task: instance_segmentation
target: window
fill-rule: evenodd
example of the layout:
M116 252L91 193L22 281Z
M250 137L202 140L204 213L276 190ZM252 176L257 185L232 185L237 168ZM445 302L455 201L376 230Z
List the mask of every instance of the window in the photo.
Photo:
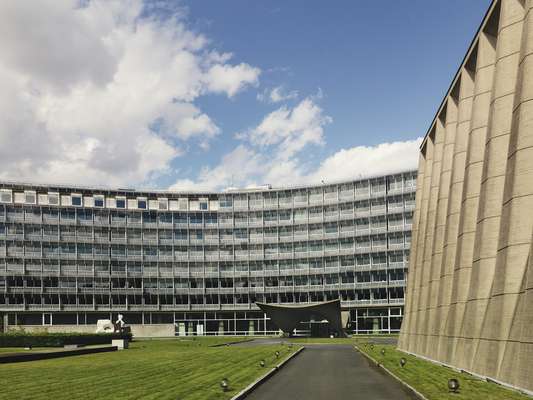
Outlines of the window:
M58 205L59 203L59 194L57 193L48 193L48 204L51 205Z
M137 201L137 208L140 209L147 209L147 202L146 198L138 198Z
M116 200L116 208L125 209L126 207L126 200L125 198L121 198L117 197Z
M168 199L164 198L160 198L159 200L158 198L158 209L161 210L168 210Z
M96 207L103 208L105 204L104 197L105 196L94 196L94 206Z
M403 180L401 175L399 176L395 176L389 177L389 190L401 190L402 188L402 184Z
M222 198L218 201L221 203L219 203L221 208L231 208L233 205L232 198L230 197L225 197L227 198Z
M4 190L0 191L0 201L6 203L11 203L12 201L12 194L11 190Z
M208 210L208 206L207 202L200 202L200 210Z
M26 191L24 192L25 196L25 203L30 204L36 204L36 192L34 191Z
M82 199L81 195L77 194L72 194L71 197L71 204L78 207L82 205Z

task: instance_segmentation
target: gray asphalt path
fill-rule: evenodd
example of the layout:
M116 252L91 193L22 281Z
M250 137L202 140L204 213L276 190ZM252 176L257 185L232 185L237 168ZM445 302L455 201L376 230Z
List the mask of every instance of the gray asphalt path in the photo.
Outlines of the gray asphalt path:
M253 391L246 399L253 400L318 400L351 399L374 400L393 400L416 399L416 397L405 390L403 386L380 369L368 363L365 358L348 345L308 345L305 350L286 365L276 374Z

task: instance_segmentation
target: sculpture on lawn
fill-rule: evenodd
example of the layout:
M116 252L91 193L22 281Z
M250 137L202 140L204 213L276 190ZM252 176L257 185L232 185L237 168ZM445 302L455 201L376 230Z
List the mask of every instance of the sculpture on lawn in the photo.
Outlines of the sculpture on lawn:
M131 332L130 327L127 327L122 314L118 314L118 318L114 324L111 319L103 319L97 321L97 326L96 333L113 333L126 334Z
M97 324L96 333L113 333L114 331L114 326L111 320L107 319L103 319L101 320L97 320Z
M118 318L117 320L114 324L114 333L124 333L125 323L123 319L123 315L122 314L118 314Z

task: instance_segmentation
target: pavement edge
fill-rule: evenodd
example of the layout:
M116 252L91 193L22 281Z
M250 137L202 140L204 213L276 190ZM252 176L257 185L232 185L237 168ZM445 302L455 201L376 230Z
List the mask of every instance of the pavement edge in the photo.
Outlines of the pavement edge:
M410 391L421 400L429 400L426 397L412 386L407 383L400 378L380 363L375 359L363 351L357 346L354 346L354 349L361 354L370 361L374 363L377 367L381 368Z
M241 391L231 398L231 400L238 400L246 398L249 394L259 386L266 381L280 370L284 366L291 360L301 353L306 347L301 347L287 358L273 368L265 374L253 382Z
M229 346L242 343L251 342L255 340L254 338L250 338L252 339L240 340L239 340L227 342L216 344L210 345L207 347L218 347Z

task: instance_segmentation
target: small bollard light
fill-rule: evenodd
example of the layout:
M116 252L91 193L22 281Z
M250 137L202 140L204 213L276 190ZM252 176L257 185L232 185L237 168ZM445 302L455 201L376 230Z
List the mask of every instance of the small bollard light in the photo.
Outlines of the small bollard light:
M263 360L260 361L260 366L263 367L265 367L265 361Z
M459 390L460 385L458 379L454 378L450 378L448 381L448 388L450 392L457 393Z
M220 386L223 391L226 392L229 390L229 382L227 378L223 378L220 383Z
M381 353L384 357L385 353L385 349L382 348L381 351Z
M279 350L278 352L277 350L275 353L276 358L279 358L280 354Z
M404 367L406 363L406 359L402 357L400 360L400 364L402 368Z

